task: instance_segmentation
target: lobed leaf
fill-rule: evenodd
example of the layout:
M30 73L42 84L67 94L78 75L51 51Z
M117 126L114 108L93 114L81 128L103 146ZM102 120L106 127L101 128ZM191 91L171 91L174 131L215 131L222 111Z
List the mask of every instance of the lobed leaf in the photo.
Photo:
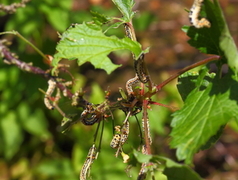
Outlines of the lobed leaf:
M101 32L101 27L94 24L84 23L82 24L76 24L75 26L71 26L68 30L63 33L60 41L56 48L58 52L54 56L53 63L52 61L53 66L57 66L58 62L63 58L71 60L77 59L78 65L81 65L87 62L91 63L97 68L103 69L109 74L118 67L121 65L114 65L111 61L107 56L110 52L118 50L127 49L131 51L138 57L141 52L141 45L138 43L131 40L127 38L120 39L114 36L107 36Z
M223 78L219 79L217 76L207 81L207 86L202 88L199 86L190 93L186 98L184 108L178 111L173 114L174 117L171 124L173 128L172 133L171 131L172 140L170 144L172 148L177 148L177 156L179 160L185 160L186 163L191 164L193 155L213 136L217 134L217 131L231 119L237 119L238 115L238 94L236 93L238 90L238 83L236 79L232 79L230 74L226 74Z

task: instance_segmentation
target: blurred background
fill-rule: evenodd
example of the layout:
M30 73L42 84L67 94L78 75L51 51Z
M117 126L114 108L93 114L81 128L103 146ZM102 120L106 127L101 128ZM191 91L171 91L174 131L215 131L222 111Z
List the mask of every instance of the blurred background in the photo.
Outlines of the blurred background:
M51 111L46 108L43 101L45 95L37 89L47 90L47 81L39 76L20 71L17 67L4 64L1 59L0 64L0 180L69 180L76 180L93 141L96 125L89 127L85 126L81 123L75 124L68 132L61 134L59 126L63 117L56 111ZM133 22L135 27L138 40L144 48L150 47L150 52L146 55L145 60L154 83L158 84L180 69L207 57L187 43L188 38L181 29L183 25L189 25L188 14L187 10L192 6L193 0L137 0L134 8L137 12ZM16 30L35 45L45 54L54 55L56 45L59 40L57 32L62 33L73 23L80 23L91 20L90 9L109 16L122 16L110 0L31 0L24 8L19 8L14 14L8 14L0 10L0 32L11 30ZM78 68L75 62L71 63L71 70L76 80L77 88L82 87L86 94L86 98L95 104L103 101L105 91L109 87L113 99L119 98L118 87L125 88L126 81L134 76L133 61L129 52L120 51L109 55L113 62L122 66L108 76L105 71L97 69L87 63ZM221 138L211 149L199 152L194 156L194 169L203 178L207 180L238 180L238 143L237 124L232 122L227 125ZM115 151L109 145L113 135L111 119L107 119L104 124L104 131L101 151L98 158L94 163L91 170L92 179L104 180L111 179L136 179L140 166L128 168L121 158L114 157ZM151 131L153 142L153 154L165 156L175 160L175 150L171 150L168 145L169 139L171 117L172 111L163 107L153 106L149 112ZM22 61L29 62L43 69L49 69L48 65L44 63L42 57L23 41L12 35L5 35L0 38L5 38L12 42L11 51L17 54ZM231 33L237 45L238 42L238 25L237 16L238 0L220 0L221 5ZM182 101L176 89L176 80L163 88L154 99L164 104L182 108ZM131 116L130 121L130 133L128 142L125 146L125 152L129 153L133 148L137 148L140 142L139 131L135 118ZM114 114L114 124L121 124L126 115L117 110ZM109 34L124 37L124 31L123 27L109 31ZM0 0L0 4L7 5L19 1L9 0ZM66 100L60 104L66 111L69 104ZM141 120L141 115L137 115L138 119ZM162 168L158 167L159 172Z

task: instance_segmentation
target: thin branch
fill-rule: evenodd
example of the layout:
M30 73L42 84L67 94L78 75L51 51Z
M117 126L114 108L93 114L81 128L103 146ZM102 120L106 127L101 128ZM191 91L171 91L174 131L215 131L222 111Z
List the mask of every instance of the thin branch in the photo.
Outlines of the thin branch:
M45 78L48 79L53 78L57 83L57 87L62 91L66 91L67 93L67 97L72 98L73 94L70 90L65 87L62 83L57 81L57 77L52 76L50 73L38 67L33 66L31 63L26 63L20 60L12 53L9 50L1 41L0 43L0 51L1 55L4 59L4 61L6 64L18 66L17 67L20 69L27 72L35 74L40 75Z
M213 56L208 58L207 58L191 65L186 67L174 74L166 80L160 84L156 86L157 91L158 91L164 86L170 82L175 79L182 74L194 68L207 63L212 61L219 60L220 58L220 56L216 55Z
M11 14L15 12L16 12L17 8L25 7L25 4L29 2L31 0L23 0L19 3L13 3L9 5L6 5L0 4L0 10L1 10L7 13Z
M9 34L15 35L25 42L26 43L28 44L38 53L46 60L48 60L47 56L44 54L43 54L41 50L40 50L33 44L25 38L18 32L14 30L10 31L2 32L0 32L0 35Z

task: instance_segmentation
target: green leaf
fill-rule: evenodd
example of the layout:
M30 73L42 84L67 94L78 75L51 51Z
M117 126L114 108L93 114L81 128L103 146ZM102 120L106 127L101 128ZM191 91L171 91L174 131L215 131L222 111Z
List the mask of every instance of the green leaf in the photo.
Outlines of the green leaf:
M206 88L212 79L214 78L215 74L216 73L208 73L208 69L202 69L204 70L199 72L194 70L187 72L186 72L179 77L179 81L178 82L177 87L181 96L184 102L187 97L195 88L199 86L200 88L201 89ZM206 74L201 74L201 73L205 73ZM200 73L200 76L199 74Z
M4 144L0 145L4 147L4 154L6 159L11 159L18 151L23 140L23 137L21 129L17 121L17 118L15 113L11 111L9 111L5 116L1 117L0 122L1 133L3 137L3 140Z
M136 159L139 163L147 163L151 161L149 160L151 160L153 156L151 155L146 154L142 154L142 153L134 149L133 152L134 155Z
M210 148L211 146L215 144L222 134L223 132L223 130L225 126L224 124L223 126L221 126L219 130L218 130L216 134L211 137L210 138L205 145L204 145L199 149L204 150Z
M123 15L123 19L127 22L130 22L133 17L135 13L132 10L132 9L134 5L134 0L112 0L114 4L115 4L122 14Z
M153 156L151 155L142 154L142 153L137 151L137 149L136 151L134 148L133 153L138 162L143 163L147 163L151 161L149 160L151 160Z
M94 11L90 11L93 16L94 23L100 25L107 23L113 19L110 17L108 17L104 15Z
M205 9L207 16L207 17L211 23L211 27L209 28L204 28L198 29L192 26L184 26L183 29L191 39L188 41L190 45L195 47L201 51L201 52L209 54L216 54L221 56L222 58L222 62L224 63L228 63L230 67L231 68L232 68L234 72L238 72L238 58L237 49L235 44L234 41L231 36L221 9L219 4L217 0L214 0L214 4L210 0L206 0L205 2L204 0Z
M173 114L174 117L171 124L173 128L172 133L171 131L172 140L170 144L172 148L177 148L177 156L179 160L185 160L186 163L190 164L192 161L192 156L208 141L211 136L215 135L220 128L230 120L234 118L237 119L238 115L238 104L237 106L238 98L238 84L237 80L232 79L236 76L233 76L229 73L220 79L216 77L210 80L210 82L207 86L207 88L203 88L199 87L195 89L187 96L184 107L178 111Z
M54 56L53 63L52 61L53 66L57 66L58 62L63 58L69 59L70 60L77 59L78 65L82 65L86 62L90 62L97 68L103 69L109 74L118 67L121 65L114 65L111 61L107 56L110 52L118 50L127 49L131 51L138 57L141 52L141 45L138 43L131 40L127 38L120 39L114 36L109 37L102 33L101 29L102 28L96 25L83 23L84 24L78 24L73 27L71 27L66 31L62 34L61 39L59 43L56 48L58 52Z
M166 166L163 172L163 174L167 176L167 180L202 180L200 176L194 172L191 168L186 165L179 164L167 158L163 157L159 157L160 160L164 160L166 162L165 166Z

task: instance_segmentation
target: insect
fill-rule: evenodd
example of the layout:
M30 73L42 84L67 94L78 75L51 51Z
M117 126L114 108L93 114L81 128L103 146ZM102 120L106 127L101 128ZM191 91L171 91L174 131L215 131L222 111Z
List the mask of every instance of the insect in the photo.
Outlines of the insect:
M112 140L111 141L110 146L115 149L116 148L118 148L120 144L121 136L121 126L118 125L114 127L115 133L115 135L114 135Z
M138 76L134 76L136 77L129 79L126 83L126 89L129 96L133 95L134 93L133 89L133 85L134 85L139 82Z
M134 34L133 34L131 29L132 27L130 23L124 23L125 32L127 37L134 41L136 41L136 38Z
M144 62L144 54L141 54L137 60L135 56L133 53L134 62L134 66L136 74L136 76L139 80L141 82L145 84L146 83L149 81L149 77L147 72L146 71L145 65ZM127 37L134 41L136 41L136 39L133 27L132 27L131 23L126 23L124 24L126 35Z
M141 82L145 84L146 83L149 81L149 76L147 75L148 73L146 71L144 63L144 54L143 54L136 60L134 60L134 66L136 74L138 77L138 78L140 81Z
M87 157L84 163L80 173L80 180L86 180L87 178L87 176L90 170L90 168L94 160L97 159L98 154L95 144L93 144L93 145L89 150Z
M108 117L111 116L106 113L111 112L109 108L108 107L108 99L105 100L105 101L100 104L96 104L96 105L92 103L88 102L85 103L87 104L83 107L85 108L83 112L81 114L81 118L80 118L83 124L88 125L92 125L97 122L99 122L103 119Z
M121 129L121 145L122 145L127 141L129 133L129 122L127 119L123 124L122 128Z
M48 84L48 88L45 94L44 101L45 105L48 109L53 110L54 108L54 107L50 101L50 98L56 87L56 83L53 79L49 79Z
M131 112L129 112L126 117L126 118L123 123L122 128L120 130L120 136L121 134L119 144L117 147L118 148L116 153L115 156L117 157L120 151L121 153L122 151L122 146L124 145L128 138L129 134L129 121L128 119L131 114Z
M211 27L211 23L205 18L203 18L199 19L199 15L201 10L202 4L204 0L195 0L191 8L189 13L189 17L191 24L195 26L197 28L201 28L205 27L209 28Z
M89 103L90 104L86 105L86 109L81 113L81 120L83 124L88 125L92 125L100 120L101 114L97 114L97 113L94 107L93 108L93 104Z

